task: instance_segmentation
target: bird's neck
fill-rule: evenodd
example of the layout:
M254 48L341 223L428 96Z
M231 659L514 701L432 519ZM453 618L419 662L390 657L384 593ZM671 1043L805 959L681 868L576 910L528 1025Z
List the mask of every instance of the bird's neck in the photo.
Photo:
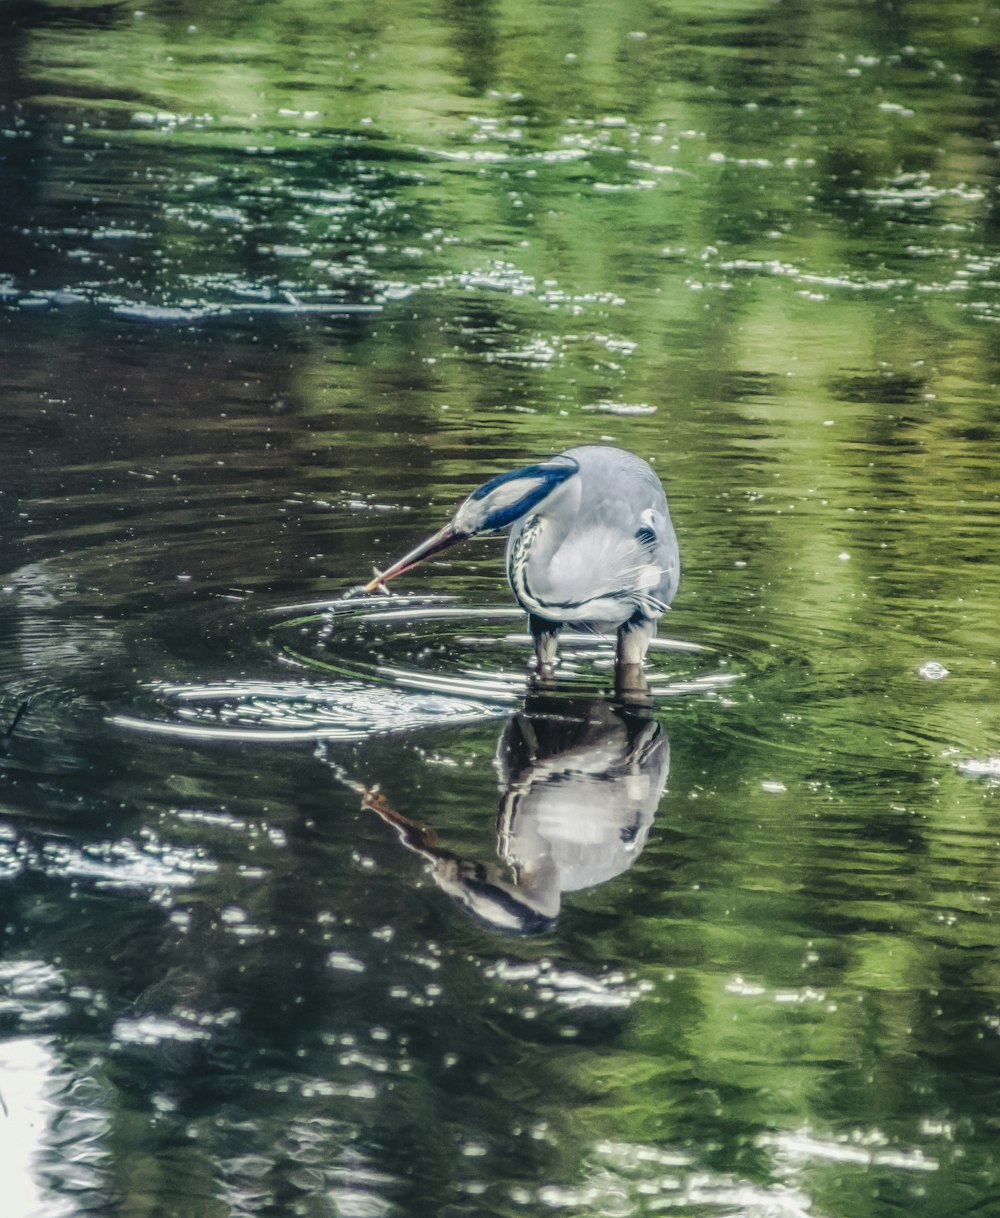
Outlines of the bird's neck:
M542 502L536 513L540 523L538 545L543 547L542 552L547 559L557 550L573 527L579 513L582 487L581 478L577 475L567 480Z
M581 486L579 476L570 479L559 487L541 503L525 522L525 531L531 531L530 549L532 566L537 570L544 570L569 533L576 519L579 508Z
M515 595L523 605L529 608L539 595L547 596L550 591L546 583L551 561L571 529L576 515L579 499L578 478L572 478L537 509L520 520L512 531L508 551L508 574Z

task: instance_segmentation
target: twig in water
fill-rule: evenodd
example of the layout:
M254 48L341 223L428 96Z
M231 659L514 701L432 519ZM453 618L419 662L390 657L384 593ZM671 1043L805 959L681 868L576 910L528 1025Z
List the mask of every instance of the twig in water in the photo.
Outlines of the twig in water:
M28 702L24 700L19 707L10 725L0 738L0 757L4 756L7 752L14 733L20 721L28 709Z

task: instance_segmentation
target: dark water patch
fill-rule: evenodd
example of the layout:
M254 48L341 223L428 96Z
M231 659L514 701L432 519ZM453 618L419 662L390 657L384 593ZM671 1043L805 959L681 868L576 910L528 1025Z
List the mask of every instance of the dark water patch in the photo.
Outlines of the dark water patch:
M917 376L908 376L887 370L874 375L854 375L830 387L835 398L851 402L873 402L891 404L902 404L923 400L927 385L926 380Z

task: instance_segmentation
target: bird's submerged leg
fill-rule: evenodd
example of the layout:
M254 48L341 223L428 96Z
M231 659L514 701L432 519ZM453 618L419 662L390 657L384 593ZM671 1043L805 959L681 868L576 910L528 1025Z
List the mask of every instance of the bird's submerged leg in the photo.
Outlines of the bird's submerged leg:
M557 658L558 636L562 625L531 613L529 617L529 628L534 641L536 656L536 670L540 676L549 677L553 675Z
M648 686L643 669L645 658L651 641L656 633L657 622L637 612L618 628L616 655L616 684L620 690L644 691Z

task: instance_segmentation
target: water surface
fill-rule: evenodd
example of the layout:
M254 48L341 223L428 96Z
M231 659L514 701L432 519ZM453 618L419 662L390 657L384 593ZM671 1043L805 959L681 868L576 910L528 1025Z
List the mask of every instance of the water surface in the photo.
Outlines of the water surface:
M977 1216L997 1209L998 927L998 441L997 11L981 2L622 5L155 2L145 6L31 3L0 14L0 721L14 723L0 762L0 1093L10 1218L87 1215L652 1215L839 1218ZM500 542L471 543L407 578L391 601L347 592L447 518L457 500L489 475L587 441L620 444L650 458L664 477L682 546L685 579L650 660L650 704L615 702L606 642L568 648L554 693L528 689L528 641L502 578Z

